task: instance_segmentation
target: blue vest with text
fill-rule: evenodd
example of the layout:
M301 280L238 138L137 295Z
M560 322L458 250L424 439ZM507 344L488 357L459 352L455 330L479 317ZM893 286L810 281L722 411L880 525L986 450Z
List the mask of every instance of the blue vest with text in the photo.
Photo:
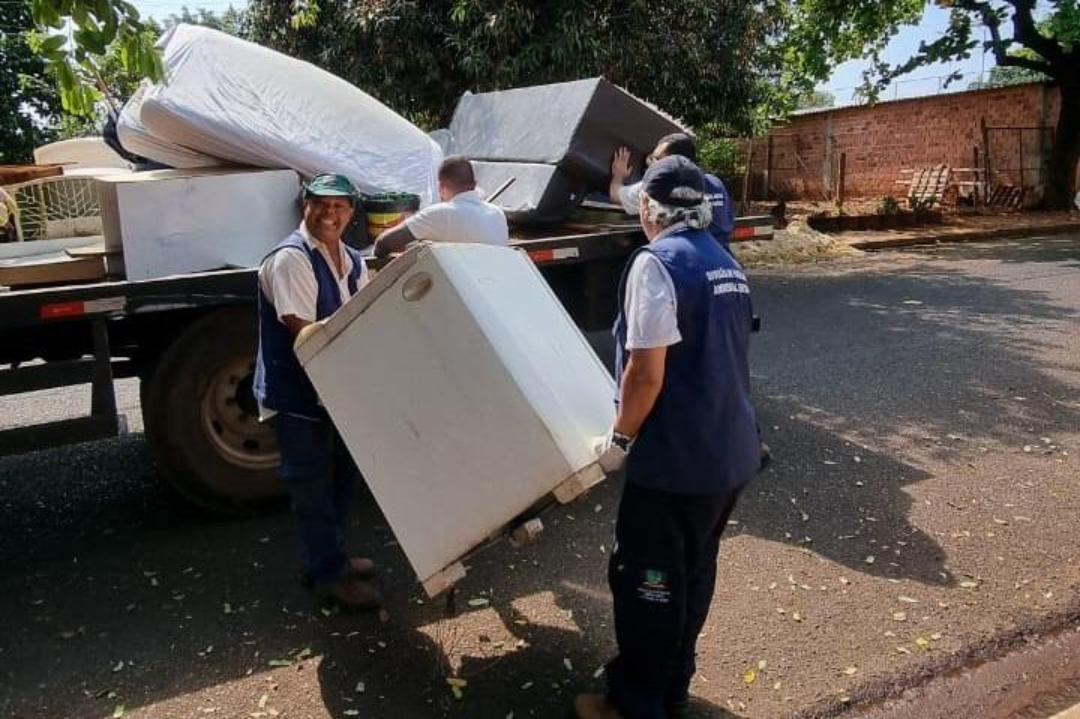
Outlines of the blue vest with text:
M712 218L708 231L719 241L725 244L729 243L735 224L734 205L726 188L719 178L711 174L704 174L706 199L711 203Z
M755 412L751 401L748 357L752 312L749 288L740 265L707 231L684 228L662 237L637 252L652 252L668 270L676 292L678 329L683 340L667 348L663 385L658 398L631 449L626 466L626 480L642 487L681 494L716 494L740 488L752 478L761 460ZM619 314L613 331L616 341L616 376L621 379L629 357L625 314L626 281L636 253L627 264L619 290Z
M294 336L279 319L277 311L260 287L258 295L259 345L253 391L261 406L275 411L315 418L324 416L316 392L293 351ZM321 320L333 314L342 304L339 287L333 270L318 251L308 246L299 232L294 232L270 252L263 261L284 249L293 248L303 251L309 260L318 286L316 309L316 319ZM342 243L341 248L352 257L353 267L348 279L349 293L355 293L362 268L363 258L354 250Z

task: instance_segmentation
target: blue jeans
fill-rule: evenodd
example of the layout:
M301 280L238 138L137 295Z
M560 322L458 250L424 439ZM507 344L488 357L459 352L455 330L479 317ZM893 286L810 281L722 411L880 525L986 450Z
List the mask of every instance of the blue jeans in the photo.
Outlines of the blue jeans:
M345 538L350 507L359 473L338 432L328 418L313 420L280 412L271 419L278 441L281 457L281 471L286 481L291 501L293 515L301 537L304 567L309 578L316 582L332 581L343 577L348 567Z

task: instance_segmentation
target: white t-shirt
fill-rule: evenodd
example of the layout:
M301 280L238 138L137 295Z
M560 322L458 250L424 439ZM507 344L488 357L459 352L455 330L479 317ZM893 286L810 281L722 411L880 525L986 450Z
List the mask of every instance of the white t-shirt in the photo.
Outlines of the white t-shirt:
M261 288L267 298L275 307L279 320L289 314L309 322L315 322L318 285L308 255L298 248L286 248L274 254L261 265L258 276ZM353 268L353 263L350 253L341 249L342 273L336 278L343 303L350 298L348 278ZM336 269L327 246L309 234L305 225L301 224L299 231L308 247L319 251L332 271ZM369 281L369 274L366 265L362 264L357 284L357 290Z
M677 321L677 297L673 281L662 261L650 252L642 252L635 257L628 273L624 309L627 325L626 349L645 349L666 347L676 344L682 340Z
M406 219L406 226L416 239L425 241L475 243L505 246L510 241L506 216L500 208L481 199L476 190L458 193L448 201L431 205Z
M619 188L619 198L626 214L639 215L639 206L642 189L642 183L638 182L628 185L624 185Z

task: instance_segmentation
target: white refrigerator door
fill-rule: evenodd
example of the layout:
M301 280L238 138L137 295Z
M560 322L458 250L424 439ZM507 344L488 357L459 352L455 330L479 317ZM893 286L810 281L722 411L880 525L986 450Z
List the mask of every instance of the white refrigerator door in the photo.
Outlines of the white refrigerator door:
M297 353L414 569L431 594L446 586L438 577L545 496L584 474L599 478L592 444L610 428L614 416L612 379L525 254L514 250L480 245L435 245L414 249L387 267L337 314L298 343Z

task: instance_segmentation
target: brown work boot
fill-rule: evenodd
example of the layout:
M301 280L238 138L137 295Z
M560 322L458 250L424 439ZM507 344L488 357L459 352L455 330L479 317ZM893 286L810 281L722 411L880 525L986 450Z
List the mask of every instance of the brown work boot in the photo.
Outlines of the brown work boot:
M350 557L345 571L345 576L357 579L369 580L375 576L377 569L373 560L363 557ZM314 587L314 582L310 576L306 571L300 574L299 582L306 588L310 589Z
M348 561L348 576L359 579L370 579L374 577L376 573L376 566L373 560L365 557L350 557Z
M574 698L574 710L578 719L622 719L622 715L605 696L598 694L582 694Z
M372 611L379 608L381 604L381 596L377 589L367 582L349 576L333 581L315 583L314 590L317 597L335 604L341 611L348 613Z

